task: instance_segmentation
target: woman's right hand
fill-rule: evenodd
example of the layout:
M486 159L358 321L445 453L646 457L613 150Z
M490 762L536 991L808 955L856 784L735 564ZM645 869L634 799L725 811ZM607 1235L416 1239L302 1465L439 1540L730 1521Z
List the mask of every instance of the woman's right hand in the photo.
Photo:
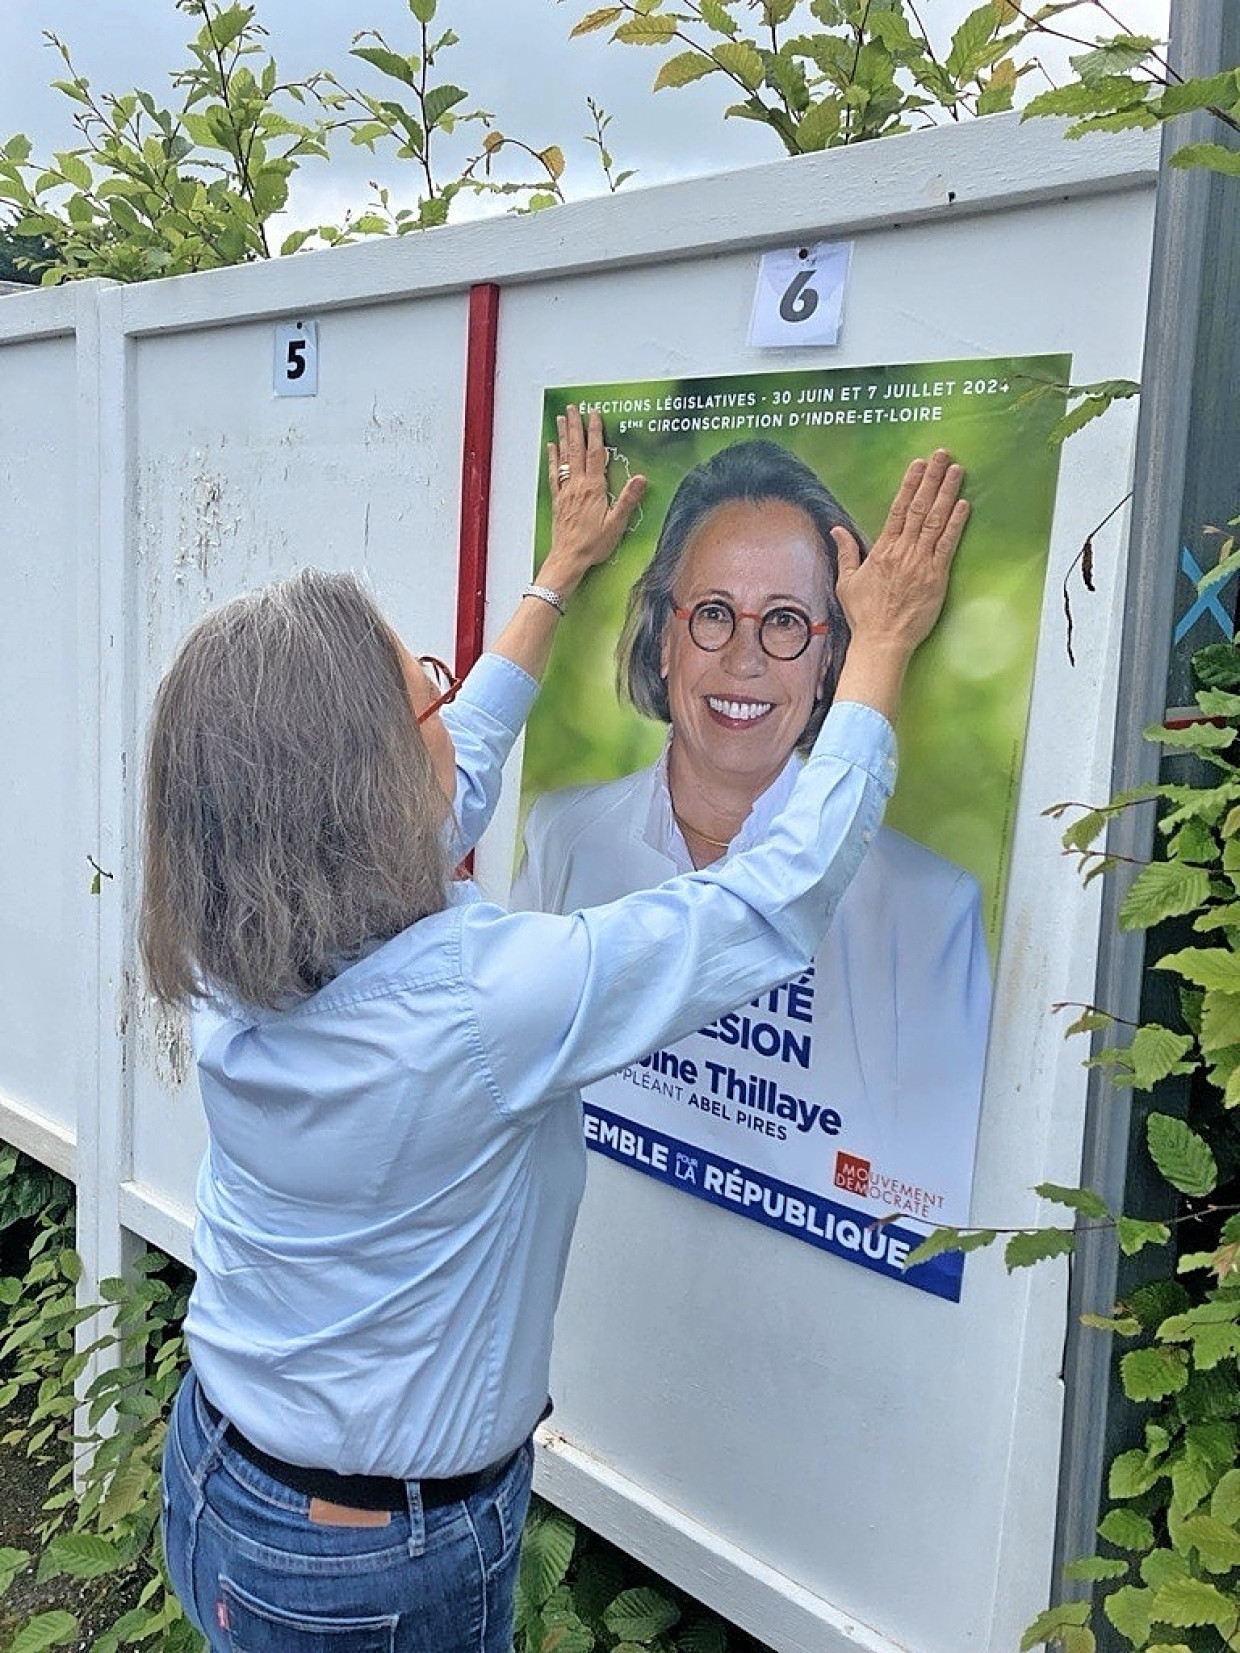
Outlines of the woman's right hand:
M558 440L547 445L548 475L552 501L552 533L550 549L536 577L566 598L573 592L585 573L613 554L647 488L645 476L630 476L614 501L609 497L607 485L608 452L600 414L593 408L585 421L577 405L570 405L557 420Z
M882 529L864 561L854 537L843 528L833 528L839 567L837 589L852 635L835 698L865 701L893 717L908 660L936 623L944 602L952 562L971 509L959 495L964 473L946 450L937 450L930 459L911 462Z

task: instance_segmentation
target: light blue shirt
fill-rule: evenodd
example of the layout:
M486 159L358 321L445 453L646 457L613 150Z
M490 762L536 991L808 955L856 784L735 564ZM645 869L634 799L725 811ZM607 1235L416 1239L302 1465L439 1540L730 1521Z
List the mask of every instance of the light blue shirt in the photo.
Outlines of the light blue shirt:
M786 805L761 843L717 866L570 916L505 912L467 883L455 884L450 905L372 951L306 1000L287 1010L258 1010L208 1000L194 1012L194 1043L210 1142L199 1180L194 1290L185 1327L194 1365L209 1397L253 1442L283 1460L347 1472L418 1478L460 1474L503 1457L526 1437L545 1406L553 1316L585 1174L579 1088L803 970L878 824L895 776L894 739L885 718L865 706L834 705ZM515 666L489 655L473 671L449 718L459 765L457 796L463 845L482 831L498 796L501 767L537 689Z

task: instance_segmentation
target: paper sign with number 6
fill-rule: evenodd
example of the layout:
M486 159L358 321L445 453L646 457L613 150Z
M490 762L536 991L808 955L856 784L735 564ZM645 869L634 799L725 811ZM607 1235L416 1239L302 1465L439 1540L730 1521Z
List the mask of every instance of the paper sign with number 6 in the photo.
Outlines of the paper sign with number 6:
M834 345L838 339L852 247L851 243L821 242L766 252L761 259L749 333L749 344L761 348Z

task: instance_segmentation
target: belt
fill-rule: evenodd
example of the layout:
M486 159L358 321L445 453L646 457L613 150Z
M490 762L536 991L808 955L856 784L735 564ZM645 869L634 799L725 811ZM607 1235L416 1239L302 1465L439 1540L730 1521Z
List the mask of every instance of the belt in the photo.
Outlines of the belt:
M398 1478L367 1475L346 1475L331 1471L286 1463L256 1446L230 1421L223 1435L230 1447L256 1467L290 1489L309 1497L356 1509L398 1511L406 1509L409 1486L417 1486L423 1508L435 1508L463 1500L497 1480L515 1456L515 1452L500 1461L473 1472L447 1478L408 1482ZM208 1418L215 1427L226 1420L199 1386L199 1395Z

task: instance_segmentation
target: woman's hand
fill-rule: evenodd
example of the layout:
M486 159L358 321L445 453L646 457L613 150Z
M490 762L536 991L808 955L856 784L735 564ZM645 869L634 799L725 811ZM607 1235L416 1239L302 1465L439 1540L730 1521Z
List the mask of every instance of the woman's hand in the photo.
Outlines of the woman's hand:
M547 444L548 473L552 499L552 545L537 575L538 582L567 597L590 568L606 560L616 548L646 488L645 476L632 476L614 501L609 501L606 476L607 452L600 415L593 409L584 425L579 408L571 404L558 420L558 440Z
M853 634L836 698L862 700L893 717L908 660L936 623L945 598L952 561L970 513L969 502L958 497L964 473L945 450L937 450L930 459L911 462L882 529L864 562L854 537L841 527L832 530L838 557L837 591Z
M905 648L909 655L934 627L944 602L952 560L970 513L969 503L958 497L964 473L945 450L937 450L930 459L911 462L880 534L863 562L855 539L844 528L833 529L839 564L837 591L855 639Z
M590 568L605 560L615 548L647 486L643 476L631 477L615 501L609 503L606 480L607 453L599 414L593 410L585 427L578 407L572 406L558 419L559 441L548 444L547 453L553 508L552 546L538 571L534 591L543 595L526 594L490 648L539 680L545 669L563 604L548 600L547 593L566 600Z

